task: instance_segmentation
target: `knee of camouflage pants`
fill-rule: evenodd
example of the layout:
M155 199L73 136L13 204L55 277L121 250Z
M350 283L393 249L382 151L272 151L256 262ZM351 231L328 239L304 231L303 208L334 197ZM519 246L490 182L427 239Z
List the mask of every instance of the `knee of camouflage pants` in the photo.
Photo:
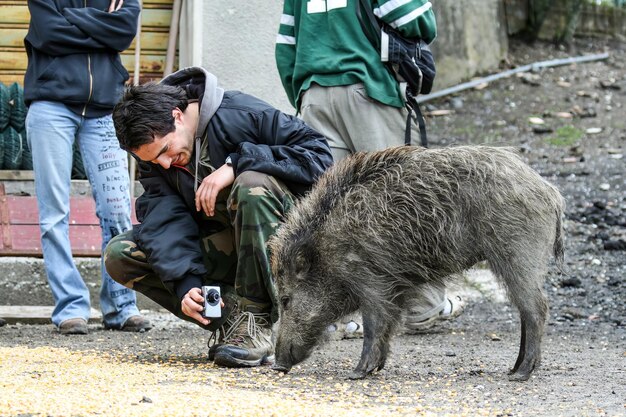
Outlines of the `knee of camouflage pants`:
M104 252L104 264L107 271L112 278L117 282L129 288L133 288L133 283L147 274L152 271L147 261L146 255L139 248L132 237L132 230L130 230L118 235L110 240Z
M228 199L227 205L230 217L232 222L236 227L238 211L241 209L249 208L258 215L254 217L263 217L267 219L281 220L294 204L294 196L286 185L281 181L270 175L254 171L247 171L240 174L235 181ZM277 223L271 224L275 230L278 227ZM246 226L258 225L254 223Z

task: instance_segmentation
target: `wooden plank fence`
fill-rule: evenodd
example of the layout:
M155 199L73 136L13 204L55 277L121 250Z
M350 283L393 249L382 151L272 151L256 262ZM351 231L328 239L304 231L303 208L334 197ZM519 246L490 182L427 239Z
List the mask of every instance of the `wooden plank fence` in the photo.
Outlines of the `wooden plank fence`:
M0 183L0 256L42 256L38 216L37 201L36 197L30 196L6 195L4 184ZM101 255L101 249L102 241L99 220L96 215L95 204L91 196L71 196L70 201L69 234L73 256L97 257ZM134 211L134 202L133 200L132 220L133 224L137 223Z

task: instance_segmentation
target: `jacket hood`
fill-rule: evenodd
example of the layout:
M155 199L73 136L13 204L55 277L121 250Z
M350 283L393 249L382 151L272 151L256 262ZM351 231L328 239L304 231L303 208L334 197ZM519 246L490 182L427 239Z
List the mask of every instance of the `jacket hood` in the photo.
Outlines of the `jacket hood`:
M211 118L215 113L219 107L222 101L224 93L224 89L218 86L218 82L217 77L203 68L199 67L187 67L169 75L160 82L167 85L181 85L186 84L192 80L196 83L203 81L205 87L200 109L199 114L198 125L196 136L201 137L205 131Z

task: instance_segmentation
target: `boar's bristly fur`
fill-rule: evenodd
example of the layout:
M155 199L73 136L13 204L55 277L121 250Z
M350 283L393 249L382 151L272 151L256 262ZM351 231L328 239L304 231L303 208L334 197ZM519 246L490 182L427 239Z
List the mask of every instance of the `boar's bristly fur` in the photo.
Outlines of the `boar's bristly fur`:
M438 149L400 147L372 153L358 153L338 163L323 175L314 188L291 212L270 243L273 273L277 283L280 317L276 348L276 369L287 371L295 364L307 358L329 324L356 310L363 314L364 342L361 360L350 377L359 379L384 366L389 349L390 339L401 318L405 301L424 285L442 286L454 275L481 261L487 261L491 270L504 286L511 301L520 311L522 333L519 354L510 376L514 380L526 380L540 362L541 341L548 308L543 283L550 256L554 255L560 265L563 260L562 224L564 202L558 190L544 180L510 149L480 146Z

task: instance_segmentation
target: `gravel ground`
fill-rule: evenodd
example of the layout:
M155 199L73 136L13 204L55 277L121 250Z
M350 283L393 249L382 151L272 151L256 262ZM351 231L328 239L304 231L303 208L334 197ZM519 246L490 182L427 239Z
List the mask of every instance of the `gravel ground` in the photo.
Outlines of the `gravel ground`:
M626 143L626 45L595 39L582 39L568 52L544 43L531 46L512 41L510 57L503 68L572 55L609 51L612 57L605 61L559 67L495 82L484 88L470 90L426 104L431 147L486 143L515 146L535 169L559 187L566 199L566 273L551 272L546 283L551 309L545 337L542 366L527 383L510 383L505 376L516 358L519 338L519 315L494 292L473 281L460 289L469 301L464 315L423 335L396 337L387 367L364 381L350 381L345 378L358 361L361 340L330 341L315 351L311 358L284 376L265 367L249 370L220 369L206 361L205 332L162 313L147 312L157 327L147 334L129 334L102 330L100 325L92 325L89 336L60 336L51 325L6 325L0 329L0 416L85 416L89 415L206 416L349 416L478 415L503 416L626 416L626 184L624 150ZM451 114L435 117L443 110Z
M554 274L549 277L552 315L558 321L571 321L575 325L585 325L588 320L611 323L616 329L623 328L626 316L626 156L626 43L611 44L605 41L588 39L579 41L573 51L560 51L549 45L538 44L535 48L515 41L511 46L510 66L517 66L538 61L606 51L611 54L608 60L571 66L558 67L497 82L483 90L473 91L430 105L431 109L446 109L454 112L450 116L432 118L429 124L434 146L487 143L512 146L519 149L529 164L560 189L566 200L566 275Z

